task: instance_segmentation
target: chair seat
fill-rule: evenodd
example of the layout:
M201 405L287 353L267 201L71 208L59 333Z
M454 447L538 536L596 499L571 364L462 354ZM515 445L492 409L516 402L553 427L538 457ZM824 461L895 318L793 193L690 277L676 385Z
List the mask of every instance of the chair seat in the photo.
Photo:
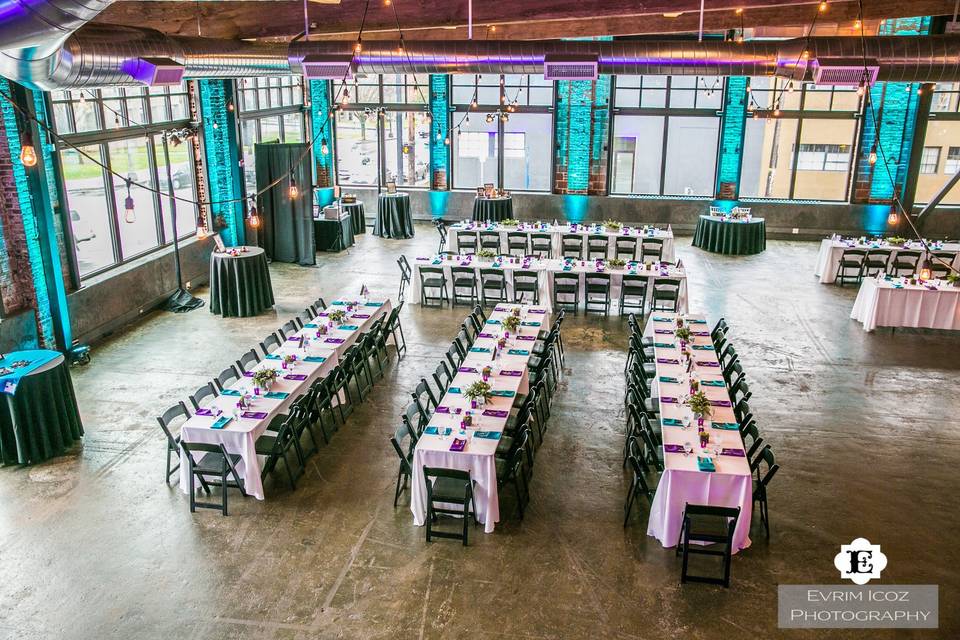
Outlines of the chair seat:
M690 522L689 535L691 540L706 541L717 543L725 543L727 540L727 523L725 518L721 518L708 516L690 515Z
M509 451L513 444L515 438L504 435L502 435L499 440L495 455L498 458L504 458Z
M646 291L646 287L626 285L622 286L622 291L624 295L639 296L644 295Z
M422 286L427 287L440 287L444 286L444 281L440 278L427 278L422 281Z
M472 286L475 282L474 278L464 277L454 277L453 282L454 286L459 287Z
M218 475L222 473L224 460L223 454L211 452L205 454L199 461L195 461L193 467L195 471L204 474L213 474ZM242 460L240 454L228 454L229 461L235 466Z
M464 489L464 481L443 477L436 477L433 482L432 498L434 502L441 502L459 504L464 505L467 501Z
M647 398L644 402L644 406L645 410L649 413L660 413L660 402L658 398Z

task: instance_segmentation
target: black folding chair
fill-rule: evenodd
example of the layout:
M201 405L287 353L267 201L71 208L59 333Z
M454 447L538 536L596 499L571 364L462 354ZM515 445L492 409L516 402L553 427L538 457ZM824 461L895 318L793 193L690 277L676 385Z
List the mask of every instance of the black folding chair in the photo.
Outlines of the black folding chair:
M427 497L426 538L428 542L437 537L462 540L464 546L468 546L468 525L472 514L476 513L473 492L473 482L469 471L427 467L423 467ZM458 534L433 530L439 514L458 516L462 516L463 524L462 533ZM446 504L462 505L462 509L450 509Z
M174 421L181 417L184 417L184 422L189 419L191 415L184 403L181 401L169 408L162 415L156 418L164 433L166 441L166 482L169 484L170 477L179 470L179 463L171 468L171 459L172 455L176 455L179 460L180 450L179 444L181 439L180 434L174 435L171 430Z
M224 516L228 515L228 489L232 487L240 490L242 495L247 495L242 481L235 466L241 461L241 455L228 453L222 444L212 444L195 442L191 443L181 441L180 445L183 450L189 469L190 511L195 512L197 508L220 509ZM210 496L210 485L221 487L221 502L197 502L196 497L195 480L199 480L202 489ZM210 476L218 477L219 481L213 482L208 480ZM230 483L227 477L233 477L234 483ZM198 461L195 454L202 454Z
M676 552L683 557L681 579L681 583L698 582L721 585L729 588L730 570L734 533L740 514L740 507L733 508L691 504L687 503L685 507L682 526ZM688 572L689 555L703 555L723 558L723 577L719 578L700 575L693 575ZM705 543L709 546L704 546L690 543ZM720 545L720 549L716 549L715 545Z

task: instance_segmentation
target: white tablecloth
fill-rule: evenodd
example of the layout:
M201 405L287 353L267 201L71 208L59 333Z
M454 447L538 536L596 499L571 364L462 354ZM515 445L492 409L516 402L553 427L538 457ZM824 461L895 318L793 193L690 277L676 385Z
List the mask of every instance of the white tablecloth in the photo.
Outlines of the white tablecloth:
M821 283L829 284L835 282L837 271L843 252L848 249L871 250L888 249L892 251L892 259L894 259L899 251L919 251L921 255L919 262L923 261L928 256L921 243L912 243L909 247L887 245L857 244L852 246L842 241L829 239L822 240L819 252L815 274ZM954 268L960 268L960 244L946 243L938 251L944 251L959 252L953 263Z
M569 224L557 225L546 223L541 226L525 223L515 226L507 227L497 223L478 223L466 221L456 223L450 226L449 233L450 250L459 252L457 231L469 231L475 234L481 231L495 231L500 234L501 250L506 253L508 248L507 234L511 232L522 232L528 235L536 233L549 233L551 237L552 254L556 257L562 256L562 235L572 233L584 236L583 244L585 252L587 247L586 235L607 235L610 239L607 258L616 258L616 238L633 238L637 240L636 258L640 258L640 246L644 239L658 239L663 241L662 261L675 262L674 238L672 229L651 228L645 233L641 227L625 227L616 231L588 226L578 225L576 230L572 231Z
M677 544L682 526L684 508L687 503L727 507L740 507L741 511L733 539L733 552L750 546L749 533L752 509L752 476L747 458L718 454L723 448L746 450L738 430L712 429L713 422L737 423L731 406L714 406L704 426L710 435L710 442L706 450L700 448L696 420L689 427L663 426L662 431L664 445L692 446L692 454L664 452L664 469L651 507L647 533L657 539L667 548ZM689 374L685 364L674 364L661 360L685 361L673 332L677 315L654 311L645 332L654 338L657 381L652 390L660 399L661 419L678 419L686 423L691 417L691 412L683 402L689 394L690 377L700 380L723 380L720 367L699 363L719 363L714 349L691 350L694 364ZM717 387L700 386L711 401L730 403L726 384ZM706 332L705 336L694 336L691 344L712 347L708 323L689 324L692 332ZM699 471L697 456L709 454L715 463L716 471ZM679 383L659 382L660 375L676 379ZM704 320L703 316L691 314L690 319ZM677 402L667 402L665 398L676 398ZM670 333L656 333L658 329Z
M264 419L234 418L224 429L215 430L210 427L219 419L215 416L193 416L182 426L181 437L185 442L223 443L227 451L242 456L238 471L248 494L262 500L264 496L261 478L262 457L255 454L255 442L267 429L275 415L286 413L296 399L308 390L313 381L329 374L347 348L380 317L393 310L390 301L386 300L379 306L366 306L362 303L347 315L346 324L359 327L354 330L333 329L324 337L316 338L316 329L306 327L294 335L310 339L305 349L300 343L289 339L274 354L281 356L295 353L299 359L292 371L283 371L280 360L266 359L254 367L253 371L271 367L282 372L270 391L289 393L284 400L274 400L260 396L253 399L252 406L247 411L268 413ZM224 416L232 416L239 397L221 394L210 404L209 408L219 408ZM189 492L189 471L184 454L181 450L180 485L184 492ZM252 393L253 383L251 378L243 377L228 388L245 393ZM287 374L307 375L304 381L285 380L282 376ZM302 359L308 356L325 357L322 363L307 362ZM342 343L335 344L324 342L328 338L343 339ZM345 305L333 304L328 310L345 309ZM325 312L313 322L326 323ZM370 318L355 318L352 314L370 315Z
M564 271L565 262L561 259L533 259L525 270L521 261L513 262L503 261L499 269L505 272L520 270L536 271L538 275L539 304L552 312L552 296L554 276L561 273L572 273L580 276L580 305L585 301L585 279L588 274L597 273L593 261L573 261L570 271ZM467 266L474 269L477 282L477 296L480 298L479 269L492 268L494 260L475 257L469 259L458 257L436 263L439 258L417 257L413 264L414 272L410 304L420 304L422 283L420 266L431 267L442 267L447 280L447 293L452 297L452 268ZM647 268L642 264L638 264L635 270L624 268L606 268L604 272L611 274L611 300L614 304L619 300L624 274L646 276L650 284L658 278L675 278L681 280L678 295L678 311L684 313L688 310L687 276L683 268L670 267L665 270ZM508 300L514 300L514 286L512 274L505 273ZM653 293L648 291L648 301ZM431 295L437 295L431 289Z
M474 411L473 426L460 434L461 415L454 413L458 408L463 411L470 410L470 402L459 393L447 392L440 401L440 407L450 407L451 413L435 413L427 427L437 427L439 435L422 434L414 451L411 496L411 507L417 527L426 523L427 501L424 467L435 467L470 471L474 485L474 498L478 520L484 523L485 533L493 532L499 519L499 502L496 473L495 454L500 439L475 438L472 433L477 430L503 433L515 397L493 397L483 409L506 411L507 417L483 416L481 408ZM479 373L467 372L463 368L474 368L480 371L485 364L492 364L495 373L490 380L491 388L522 394L529 394L529 355L511 355L504 353L499 360L492 362L492 354L470 351L450 386L464 390L482 377ZM550 318L543 307L523 306L523 322L539 322L541 326L520 326L519 336L534 337L540 329L550 329ZM506 317L516 305L498 305L488 320L497 320ZM478 337L473 346L478 349L491 348L496 344L496 338ZM451 452L450 447L455 437L464 437L469 441L463 452ZM517 339L513 348L530 351L535 341ZM501 329L499 325L487 323L482 332L498 336ZM499 370L523 372L519 377L499 374ZM451 434L442 436L444 428L452 428Z
M872 331L877 327L901 327L960 330L960 288L940 284L936 290L928 290L925 286L904 284L902 288L895 288L894 283L900 283L900 279L878 281L874 278L868 278L863 281L854 304L850 317L862 323L865 331Z

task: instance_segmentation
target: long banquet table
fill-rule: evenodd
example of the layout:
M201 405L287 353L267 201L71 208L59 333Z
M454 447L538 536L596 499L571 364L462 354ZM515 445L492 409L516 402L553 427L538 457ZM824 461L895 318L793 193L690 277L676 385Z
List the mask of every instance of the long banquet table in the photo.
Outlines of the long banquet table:
M528 237L527 242L530 247L529 235L547 233L551 235L551 251L553 256L558 257L562 255L562 237L566 234L574 234L583 236L584 252L587 247L586 235L603 235L609 238L607 258L616 257L616 238L633 238L637 240L636 257L640 258L640 244L645 240L662 240L662 261L675 262L674 238L672 229L662 229L650 226L636 227L625 226L616 230L600 225L580 225L573 226L569 224L555 225L548 223L530 223L520 222L510 227L499 223L478 223L474 221L464 221L452 224L449 228L449 243L452 251L459 252L457 232L470 231L475 233L497 231L500 235L500 241L503 252L507 250L507 234L517 232L525 233Z
M504 271L508 300L514 300L514 279L506 273L520 270L538 272L539 304L551 312L554 276L568 273L578 275L580 284L578 304L583 304L585 297L585 281L587 276L599 273L609 273L611 277L611 303L619 300L624 275L639 275L648 278L648 286L652 286L658 279L667 278L680 280L677 308L681 313L688 310L687 277L684 267L665 266L658 267L653 263L628 262L624 267L615 268L605 264L603 272L597 271L596 261L587 260L531 258L527 267L520 258L481 258L475 255L461 256L457 255L444 260L442 256L416 257L410 304L420 304L422 283L420 267L442 267L447 281L447 293L452 296L452 267L473 267L477 280L477 295L480 296L480 269L495 268ZM648 291L648 300L652 294Z
M502 304L494 309L460 368L419 440L414 451L411 504L415 524L420 527L425 523L427 508L426 486L423 470L425 466L469 471L475 484L474 497L477 519L482 522L486 533L493 532L499 519L499 503L495 459L496 449L507 423L516 395L529 393L529 358L538 331L549 327L549 314L544 307ZM480 370L489 363L494 372L489 381L494 395L482 409L471 409L471 404L462 394L472 383L482 380ZM515 338L498 360L492 361L492 352L501 333L500 323L516 306L521 309L521 325ZM472 412L473 426L461 430L462 414L468 411ZM466 439L467 443L463 451L450 451L454 438Z
M677 314L654 313L646 328L646 334L654 339L656 376L651 393L659 399L662 428L664 468L651 507L647 533L660 541L663 546L672 547L678 543L686 503L728 507L740 507L741 511L733 539L733 551L748 547L752 505L752 476L743 442L705 319L701 314L684 316L694 335L690 344L693 364L689 373L675 333ZM700 448L697 424L684 401L689 395L691 380L696 380L713 405L710 417L704 421L704 428L710 435L710 442L705 450ZM701 470L699 457L708 457L714 463L715 471Z
M880 327L902 327L953 330L960 330L960 287L952 286L937 280L920 284L910 284L906 278L866 278L862 282L850 317L863 324L864 330L868 332Z
M853 242L840 239L827 238L822 240L818 256L815 274L820 283L829 284L835 282L838 268L843 252L850 249L869 251L874 250L891 250L891 260L895 260L899 251L919 251L921 255L918 261L918 265L929 256L920 242L912 242L905 245L892 245L888 243L870 242ZM960 268L960 243L944 243L933 251L947 251L957 253L952 264L954 268Z
M343 354L377 319L390 313L393 308L389 299L359 303L347 316L346 323L330 329L326 335L317 336L317 326L328 322L329 312L347 308L348 302L343 300L334 301L329 308L291 337L276 351L252 368L252 372L271 367L280 373L269 394L252 397L252 404L243 414L235 415L236 404L241 394L253 394L252 376L245 376L232 384L207 407L208 415L196 414L184 423L180 436L185 442L222 443L228 452L240 454L242 460L237 470L244 483L246 493L262 500L264 496L261 478L261 457L255 453L255 442L267 429L276 415L286 413L292 403L310 387L314 380L328 375ZM180 485L184 493L189 491L189 473L184 454L181 450ZM296 355L298 359L292 370L282 370L282 358L286 355ZM213 428L222 417L232 418L223 428ZM217 409L223 412L220 416L214 415Z

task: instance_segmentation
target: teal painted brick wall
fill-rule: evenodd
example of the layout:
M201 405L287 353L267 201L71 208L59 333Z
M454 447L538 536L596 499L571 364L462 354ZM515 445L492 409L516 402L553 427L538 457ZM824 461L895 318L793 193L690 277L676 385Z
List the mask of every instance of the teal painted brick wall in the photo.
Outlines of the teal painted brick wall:
M742 155L748 97L746 91L748 78L743 76L733 76L728 78L724 98L724 103L716 185L718 198L725 182L734 185L733 199L738 198L742 163Z
M316 143L313 148L313 152L316 172L317 186L323 188L329 188L334 186L334 159L333 148L334 144L332 122L330 116L332 103L331 98L331 86L329 80L310 81L309 90L310 109L312 128L312 138ZM326 139L329 153L323 155L321 141Z
M597 81L561 81L557 83L558 100L555 112L556 121L554 190L559 193L596 195L605 193L607 159L606 144L610 121L610 98L612 79L610 75L601 75Z
M443 141L450 137L449 124L449 101L448 76L439 74L431 74L429 85L429 108L432 119L430 137L431 190L444 191L449 190L450 152L450 146ZM437 141L437 133L439 129L441 139Z
M201 119L206 161L208 191L213 219L222 218L226 228L219 231L226 245L233 246L241 244L245 241L244 224L244 205L243 201L231 202L226 201L242 198L242 178L240 169L235 117L233 112L228 110L227 105L233 98L230 81L220 80L200 80L199 85Z

